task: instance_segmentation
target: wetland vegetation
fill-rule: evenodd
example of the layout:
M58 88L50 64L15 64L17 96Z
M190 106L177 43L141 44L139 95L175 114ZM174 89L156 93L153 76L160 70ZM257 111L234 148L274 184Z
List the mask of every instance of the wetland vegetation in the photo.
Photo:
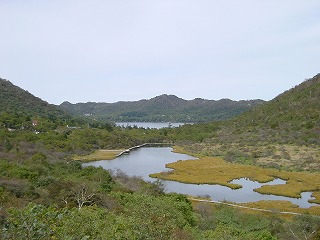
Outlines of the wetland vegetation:
M237 188L229 182L235 178L245 177L263 182L278 178L285 179L288 184L260 187L257 192L297 197L302 191L311 191L319 204L320 199L320 179L319 175L320 159L320 74L271 100L227 121L213 122L182 126L178 128L148 129L133 127L118 127L111 123L76 118L37 98L1 78L0 99L0 227L1 239L89 239L273 239L318 239L320 222L314 215L320 216L319 206L301 209L288 202L266 201L243 204L247 206L269 209L282 209L303 214L295 216L281 216L275 211L271 213L262 213L206 203L194 202L180 194L165 194L160 181L146 182L137 177L130 177L120 172L111 173L101 168L89 167L84 168L78 160L95 160L106 156L99 153L107 154L111 158L121 149L125 149L145 143L157 143L162 142L174 144L176 151L181 151L200 158L195 161L179 161L168 165L174 171L163 174L159 173L155 176L184 182L205 183L215 183ZM115 150L110 152L100 150Z

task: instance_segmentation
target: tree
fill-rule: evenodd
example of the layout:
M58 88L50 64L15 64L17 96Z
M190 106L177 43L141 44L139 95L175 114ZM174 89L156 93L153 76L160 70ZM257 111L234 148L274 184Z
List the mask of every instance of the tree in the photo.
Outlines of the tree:
M289 222L285 225L287 228L289 232L289 236L291 236L293 240L294 239L311 239L311 238L316 232L319 228L320 224L320 219L309 215L303 215L295 217L294 221L290 222Z
M75 199L78 205L78 209L81 210L81 208L85 205L92 205L94 203L94 199L93 199L95 195L94 193L90 193L88 190L88 189L85 184L81 186L80 187L80 188L75 191L74 196Z

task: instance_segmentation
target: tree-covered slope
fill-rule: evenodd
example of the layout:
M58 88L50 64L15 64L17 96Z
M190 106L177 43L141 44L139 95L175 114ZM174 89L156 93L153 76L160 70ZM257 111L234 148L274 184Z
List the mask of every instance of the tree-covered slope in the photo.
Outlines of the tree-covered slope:
M0 78L0 112L5 112L10 114L14 113L15 114L25 115L37 117L41 117L50 119L63 118L69 117L67 113L53 105L46 102L26 91L17 86L13 85L10 81Z
M260 138L264 137L270 141L275 140L279 137L279 140L289 143L298 141L303 142L320 144L320 73L312 78L305 81L293 88L284 92L272 100L243 114L234 120L233 123L239 131L241 127L242 131L260 133Z
M199 98L192 100L185 100L176 96L164 94L148 100L144 100L129 102L103 103L96 103L92 102L72 104L68 102L65 102L60 105L61 108L76 116L90 115L97 119L103 120L120 121L153 121L200 122L222 120L231 118L251 108L256 105L263 103L263 100L234 101L227 99L223 99L218 101L212 100L207 100Z
M207 134L204 138L214 138L215 140L232 142L237 141L245 142L252 141L252 142L263 141L285 143L320 144L320 73L314 77L305 81L291 89L279 95L270 101L255 107L236 117L230 120L217 123L181 127L178 131L183 131L184 128L189 128L188 132L193 132L192 129L199 133L203 132ZM200 129L204 129L202 132Z
M175 142L178 142L190 151L204 154L210 156L221 156L228 161L253 164L264 166L281 168L293 170L306 170L319 171L320 165L320 73L312 78L305 81L293 88L284 92L270 101L261 105L257 106L242 114L228 121L204 124L187 125L176 129L172 129L172 137Z

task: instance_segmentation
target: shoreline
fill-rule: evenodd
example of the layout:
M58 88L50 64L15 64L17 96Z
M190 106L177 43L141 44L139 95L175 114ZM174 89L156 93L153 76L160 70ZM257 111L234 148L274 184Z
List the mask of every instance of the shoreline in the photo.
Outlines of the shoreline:
M142 143L144 144L134 146L127 149L101 149L97 150L90 154L82 156L74 156L72 159L75 161L88 162L104 160L112 160L125 154L129 154L132 151L142 147L162 147L167 146L171 147L174 145L171 143Z

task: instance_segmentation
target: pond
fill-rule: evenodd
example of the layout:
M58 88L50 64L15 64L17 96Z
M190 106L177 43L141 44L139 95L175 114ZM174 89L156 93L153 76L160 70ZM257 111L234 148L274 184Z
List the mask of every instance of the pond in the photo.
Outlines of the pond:
M242 188L234 190L225 186L204 184L188 184L172 181L163 180L165 188L165 192L173 192L195 196L209 196L213 200L220 201L224 201L224 200L238 203L253 202L264 200L281 200L290 201L302 208L307 208L311 206L319 206L308 202L309 199L312 199L310 192L304 192L301 194L301 198L294 198L272 195L261 194L253 191L253 189L261 187L263 185L270 185L283 184L287 183L279 178L267 183L261 183L243 178L233 180L232 182L243 186ZM165 164L181 160L197 160L194 157L184 154L173 153L171 147L143 147L130 152L129 154L121 156L113 160L105 160L86 163L83 166L101 166L105 169L112 170L120 169L128 175L131 176L139 176L148 181L155 181L155 179L149 177L148 174L171 170L165 167Z

